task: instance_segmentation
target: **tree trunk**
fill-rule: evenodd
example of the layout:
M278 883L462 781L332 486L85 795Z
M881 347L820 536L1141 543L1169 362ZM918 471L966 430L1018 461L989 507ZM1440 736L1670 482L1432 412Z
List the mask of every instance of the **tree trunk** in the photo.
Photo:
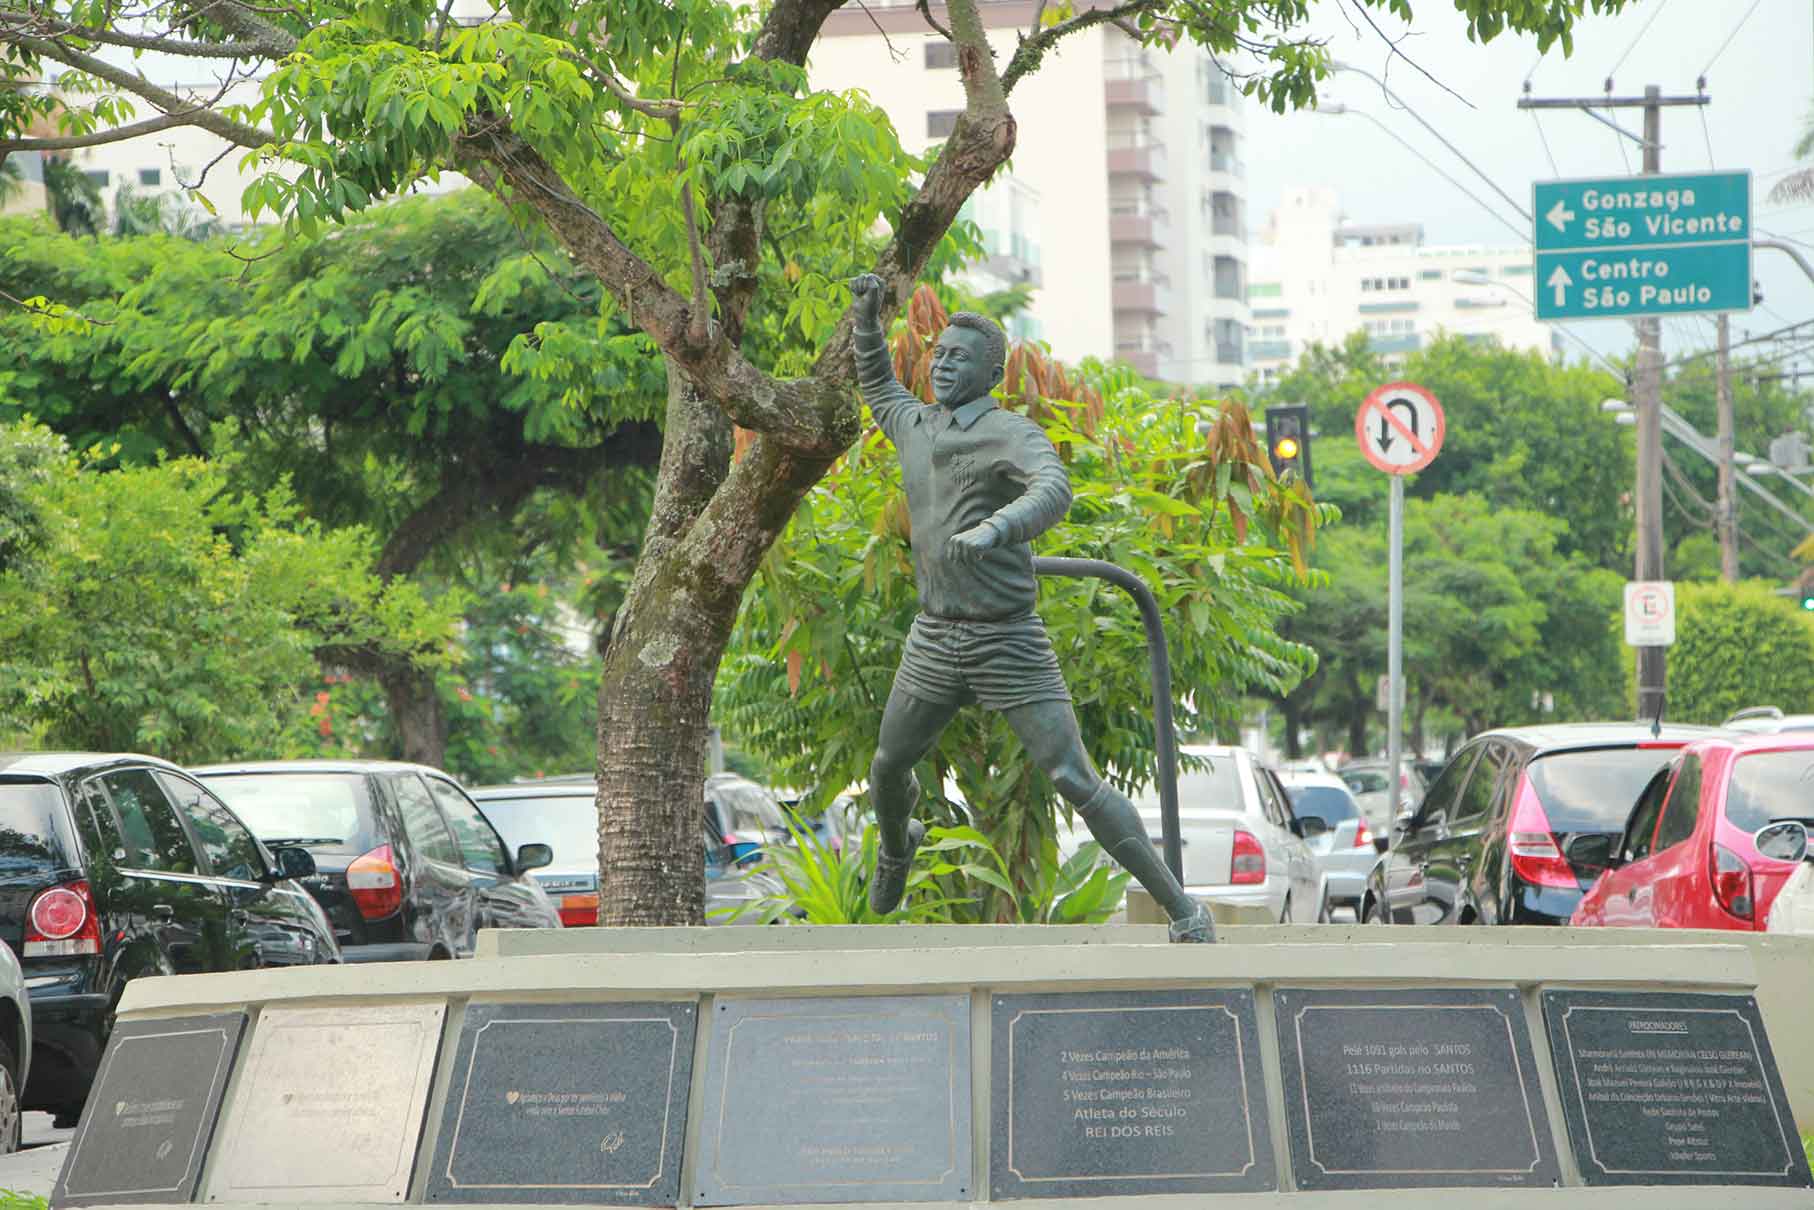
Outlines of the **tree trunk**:
M1283 698L1281 703L1284 727L1284 747L1287 758L1293 760L1301 759L1302 754L1299 737L1301 710L1289 694Z
M434 673L399 658L384 660L377 676L400 739L401 759L442 769L445 763L448 726L436 689Z
M718 407L703 398L671 362L666 441L645 547L606 648L599 702L598 797L601 925L690 925L703 923L703 882L699 857L707 727L713 684L746 588L803 496L831 465L829 459L804 457L765 437L757 437L732 465L730 425Z
M1369 755L1368 738L1368 716L1365 707L1351 707L1348 722L1347 744L1349 758L1359 759Z

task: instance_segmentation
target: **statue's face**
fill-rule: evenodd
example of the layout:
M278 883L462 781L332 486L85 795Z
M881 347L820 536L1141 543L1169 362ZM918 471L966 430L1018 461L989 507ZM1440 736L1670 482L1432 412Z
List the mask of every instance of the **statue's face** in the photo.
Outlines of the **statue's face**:
M987 342L983 333L970 328L948 325L941 334L932 354L930 378L935 399L943 406L956 407L987 394L1001 377L1003 367L989 363L986 352Z

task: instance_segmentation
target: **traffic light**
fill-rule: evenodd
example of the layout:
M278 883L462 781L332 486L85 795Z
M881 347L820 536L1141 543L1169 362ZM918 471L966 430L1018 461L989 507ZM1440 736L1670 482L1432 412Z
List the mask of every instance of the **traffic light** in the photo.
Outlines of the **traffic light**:
M1809 569L1800 575L1792 592L1804 611L1814 612L1814 569Z
M1309 487L1314 487L1311 458L1311 437L1308 405L1286 405L1267 408L1265 414L1269 461L1275 474L1283 478L1289 473L1300 479Z
M1800 602L1801 608L1805 611L1814 612L1814 588L1804 588L1800 590Z

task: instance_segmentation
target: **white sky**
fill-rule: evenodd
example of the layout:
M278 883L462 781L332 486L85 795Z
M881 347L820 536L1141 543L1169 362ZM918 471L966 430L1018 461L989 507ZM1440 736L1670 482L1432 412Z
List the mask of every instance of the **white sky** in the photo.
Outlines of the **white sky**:
M1314 7L1314 35L1327 38L1335 56L1375 74L1526 209L1533 180L1623 174L1640 166L1640 148L1580 111L1541 111L1541 130L1554 157L1553 168L1531 111L1515 108L1526 78L1534 96L1601 96L1610 73L1618 96L1640 94L1646 84L1658 84L1666 95L1692 94L1703 71L1707 79L1706 131L1694 107L1663 110L1662 171L1749 170L1754 174L1754 224L1760 231L1809 242L1803 250L1814 262L1814 205L1773 206L1764 201L1771 185L1794 165L1792 148L1814 104L1814 4L1807 0L1642 0L1618 16L1583 19L1570 58L1556 48L1540 60L1531 39L1504 35L1484 47L1467 41L1463 19L1449 0L1414 0L1417 34L1401 43L1403 51L1460 97L1434 84L1390 49L1345 3L1327 0ZM1250 104L1247 119L1250 224L1256 238L1288 185L1328 185L1340 191L1347 216L1359 222L1417 221L1431 242L1519 243L1511 231L1366 119L1354 116L1307 113L1279 116ZM1365 77L1338 74L1324 87L1324 98L1373 115L1520 228L1526 224L1504 201ZM1766 296L1762 306L1732 321L1733 339L1814 317L1814 285L1780 252L1759 250L1753 268ZM1568 328L1604 352L1626 352L1634 342L1631 326L1622 320L1569 323ZM1663 321L1665 348L1672 352L1712 345L1712 319L1681 316ZM1641 132L1642 110L1609 111L1626 129ZM1376 14L1382 29L1394 35L1404 27Z

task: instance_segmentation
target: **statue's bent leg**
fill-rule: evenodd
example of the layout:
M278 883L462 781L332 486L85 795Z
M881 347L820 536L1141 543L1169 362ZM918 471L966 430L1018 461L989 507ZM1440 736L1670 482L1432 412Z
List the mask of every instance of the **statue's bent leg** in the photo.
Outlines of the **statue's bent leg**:
M870 905L879 915L895 910L904 891L907 872L923 828L910 818L920 793L913 769L925 757L960 706L957 702L929 702L916 696L897 681L886 704L876 752L870 771L870 792L877 819L879 847L877 867L870 884Z
M1064 699L1027 703L1004 712L1029 755L1052 779L1059 792L1083 818L1096 842L1146 889L1171 918L1173 940L1208 941L1214 937L1207 910L1187 895L1151 843L1146 826L1132 802L1099 775L1084 748L1071 704Z

